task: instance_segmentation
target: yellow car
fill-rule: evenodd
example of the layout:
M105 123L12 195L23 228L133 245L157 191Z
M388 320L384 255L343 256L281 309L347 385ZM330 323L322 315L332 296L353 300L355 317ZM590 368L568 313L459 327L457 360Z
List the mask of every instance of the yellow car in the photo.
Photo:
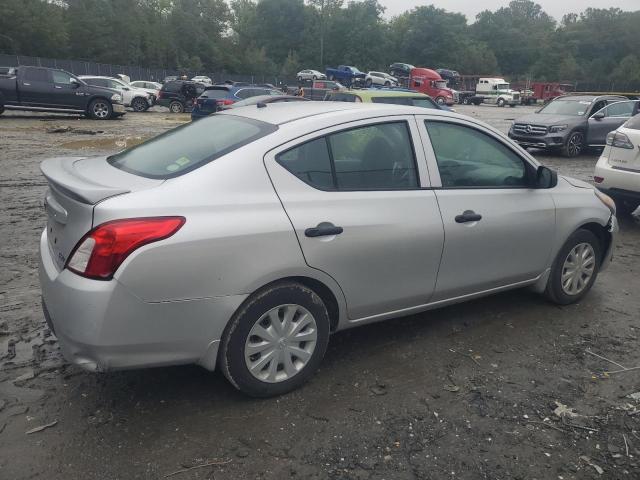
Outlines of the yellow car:
M328 92L325 97L325 101L357 102L374 103L382 103L404 105L415 106L450 111L456 111L444 105L439 105L429 96L422 93L404 90L366 89L361 90L356 90Z

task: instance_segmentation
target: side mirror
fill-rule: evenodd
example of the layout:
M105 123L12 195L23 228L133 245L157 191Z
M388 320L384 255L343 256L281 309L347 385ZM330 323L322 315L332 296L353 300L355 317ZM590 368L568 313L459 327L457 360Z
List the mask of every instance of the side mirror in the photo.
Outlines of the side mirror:
M553 188L557 186L558 180L557 172L548 168L544 166L539 166L537 170L536 175L535 188L542 189L548 189Z
M592 118L598 121L599 121L605 118L605 116L604 112L600 111L598 112L592 116Z
M80 84L78 80L74 78L71 78L70 81L71 87L75 89L76 89L80 87Z

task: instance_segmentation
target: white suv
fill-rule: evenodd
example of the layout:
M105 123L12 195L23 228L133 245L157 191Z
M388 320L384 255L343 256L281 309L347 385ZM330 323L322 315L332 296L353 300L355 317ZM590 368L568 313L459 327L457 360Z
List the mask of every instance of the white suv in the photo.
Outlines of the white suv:
M640 204L640 113L630 119L618 129L608 134L606 140L606 146L596 165L594 173L594 181L598 189L604 191L615 200L618 210L626 213L630 213L636 210Z
M386 73L382 72L371 71L366 74L365 80L365 84L368 86L376 85L387 86L398 86L398 79Z
M153 99L151 95L143 89L137 88L119 79L103 76L79 76L83 81L90 85L110 88L116 90L122 94L123 102L126 107L130 107L137 112L143 112L153 105Z

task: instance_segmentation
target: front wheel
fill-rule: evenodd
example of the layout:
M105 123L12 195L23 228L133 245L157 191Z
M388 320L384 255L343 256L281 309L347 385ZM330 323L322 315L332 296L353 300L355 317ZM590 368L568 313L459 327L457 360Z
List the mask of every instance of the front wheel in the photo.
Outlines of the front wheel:
M469 105L471 103L469 98L464 98L462 101L463 104L465 105Z
M185 109L184 105L180 102L176 101L174 101L170 103L169 108L170 112L173 113L184 113Z
M582 132L577 131L570 134L561 150L562 155L569 158L573 158L579 156L583 149L584 137Z
M436 101L439 105L444 105L445 103L445 98L443 97L438 97L437 96Z
M499 98L497 102L498 107L504 107L505 105L505 100L503 98Z
M139 97L135 97L137 98L134 98L131 105L132 109L136 112L142 112L147 110L148 109L148 105L147 101L143 98Z
M384 84L386 87L390 87L391 85L392 84L388 81L387 80Z
M108 100L104 99L95 99L89 104L88 111L90 118L97 120L105 120L111 118L113 113L113 109L111 104Z
M598 274L602 256L600 243L598 239L591 231L584 229L579 229L570 236L560 250L552 266L545 293L546 297L554 303L565 305L577 302L587 294L593 285Z
M237 389L248 395L256 397L269 397L283 394L299 387L309 379L320 365L328 344L330 323L326 307L316 293L303 285L293 282L281 282L265 288L249 298L232 319L223 337L219 359L222 372Z
M365 82L366 87L370 88L371 87L373 83L371 79L367 79Z

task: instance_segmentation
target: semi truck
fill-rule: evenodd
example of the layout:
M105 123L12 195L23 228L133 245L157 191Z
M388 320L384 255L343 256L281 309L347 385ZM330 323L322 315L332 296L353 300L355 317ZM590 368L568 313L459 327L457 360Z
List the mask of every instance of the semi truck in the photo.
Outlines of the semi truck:
M453 105L455 102L454 91L447 86L447 82L434 70L426 68L413 68L409 78L409 89L430 95L438 104Z
M494 104L500 107L508 106L513 107L520 103L520 92L510 88L510 84L502 78L479 78L476 87L475 92L461 92L460 97L461 103L479 105L483 103L490 104Z

